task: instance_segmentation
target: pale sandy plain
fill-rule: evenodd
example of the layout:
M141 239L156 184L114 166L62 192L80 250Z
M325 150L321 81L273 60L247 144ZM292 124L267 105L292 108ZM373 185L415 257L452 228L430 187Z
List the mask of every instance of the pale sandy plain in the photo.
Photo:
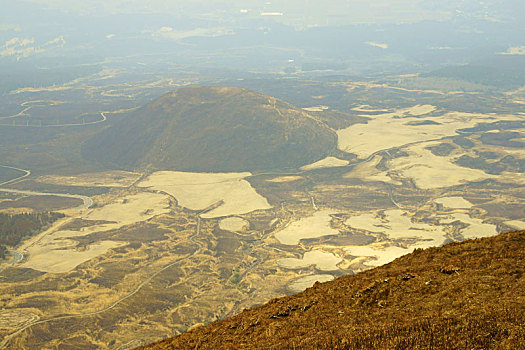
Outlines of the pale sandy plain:
M347 246L344 250L351 255L357 257L356 262L361 262L365 265L370 266L379 266L391 262L397 258L412 252L415 248L427 248L433 246L439 246L444 242L446 233L445 234L444 227L412 222L408 213L398 209L390 210L384 212L384 219L372 213L366 213L351 217L346 220L345 224L356 229L366 230L372 232L385 234L391 243L385 242L375 243L365 246ZM399 247L392 244L397 240L410 239L417 239L416 243L411 244L408 248Z
M403 149L410 155L407 157L400 157L388 162L388 167L391 171L399 174L403 177L412 179L418 188L425 189L430 189L454 186L470 182L499 177L488 174L481 170L468 168L457 165L453 163L454 157L449 157L437 156L425 147L435 145L438 143L420 143Z
M499 175L492 175L478 169L466 168L455 164L454 161L460 155L452 156L437 156L433 154L426 147L439 144L436 142L419 143L403 149L409 154L409 157L401 157L394 159L388 163L389 172L393 172L405 178L411 178L418 187L422 189L430 189L454 186L471 182L489 179L496 179L501 182L521 185L525 185L525 177L515 173L503 172Z
M140 182L138 186L165 192L173 196L178 202L180 206L193 210L203 210L217 204L217 207L200 215L203 218L214 218L228 216L245 214L257 210L264 210L272 208L266 199L257 193L248 181L243 179L252 175L248 172L240 173L197 173L166 171L161 171L151 174L145 181Z
M492 236L497 235L496 225L483 222L483 219L473 218L467 213L455 213L448 215L436 215L440 225L431 225L423 223L417 223L412 221L409 213L398 209L384 211L384 218L372 213L366 213L351 217L345 221L348 226L372 232L385 234L389 241L376 243L365 246L345 246L345 251L363 261L363 258L372 258L372 260L366 259L363 265L374 266L379 266L387 263L399 257L412 252L415 248L427 248L443 244L447 236L444 225L460 221L468 226L460 230L460 234L466 239ZM395 246L396 240L410 239L417 238L416 242L404 248Z
M400 209L384 210L384 219L373 213L366 213L348 218L344 223L350 227L377 233L384 233L388 239L392 241L406 239L417 239L417 243L412 245L416 248L426 248L441 245L445 240L446 233L443 226L435 226L424 223L413 222L408 212Z
M481 219L471 217L469 214L463 213L454 213L446 217L440 218L440 223L445 224L454 222L459 221L468 225L468 226L460 231L461 235L466 239L486 237L494 236L498 234L496 225L485 222Z
M442 205L445 207L455 209L466 209L470 208L474 205L462 197L454 196L451 197L442 197L434 200L434 202Z
M378 164L379 164L383 157L379 155L376 155L369 160L358 164L348 173L343 176L345 178L356 178L361 179L365 181L374 181L390 183L398 185L402 184L401 182L395 181L389 177L385 171L381 171L376 168Z
M386 109L377 109L369 105L364 104L366 105L361 105L352 109L353 111L368 112L388 112L388 110Z
M291 182L303 179L303 177L299 176L282 176L278 177L266 180L267 182L278 183L284 183Z
M235 232L239 232L243 231L249 226L249 222L246 220L242 218L238 217L230 217L222 219L219 223L219 228L223 230Z
M332 219L330 215L335 214L335 211L327 209L317 211L312 215L293 222L288 225L283 229L275 234L275 238L281 243L287 245L298 245L301 239L316 238L329 235L335 235L340 234L338 230L332 228L330 225Z
M338 139L338 148L343 151L356 154L361 158L365 158L379 151L401 146L417 142L439 139L444 137L456 135L456 130L475 126L479 123L506 120L522 120L523 116L511 115L478 114L454 112L449 112L438 116L434 115L423 118L421 116L434 112L436 107L428 105L419 105L411 108L398 110L394 112L366 117L373 118L366 124L355 124L347 128L337 131ZM412 125L425 120L433 121L438 124L418 125Z
M347 178L359 178L365 181L380 181L388 183L399 184L396 178L407 178L412 179L417 187L423 189L431 189L449 187L476 181L480 181L488 179L496 179L502 182L509 183L513 183L521 185L525 184L525 177L519 176L515 173L503 172L499 175L492 175L487 173L482 170L463 167L453 163L461 154L453 156L435 156L427 147L439 144L439 142L423 142L402 148L409 156L396 158L387 162L388 171L380 171L376 167L382 157L377 155L367 162L359 164L350 172L343 176Z
M169 197L161 194L143 192L119 198L107 205L80 213L75 217L86 220L108 221L106 223L84 227L77 231L60 229L60 225L55 226L27 242L21 247L28 259L22 263L22 266L44 272L59 273L70 271L80 264L93 258L106 253L109 249L115 248L126 244L125 242L101 241L94 243L81 250L74 238L87 235L96 232L101 232L119 228L128 225L147 220L157 215L169 212Z
M343 249L349 254L356 257L351 263L361 263L366 266L373 267L384 265L404 255L411 253L416 248L405 248L384 244L373 244L365 246L350 246Z
M305 268L310 266L315 265L317 269L325 271L331 271L338 270L337 264L338 264L344 260L340 258L331 253L324 252L319 250L314 250L307 252L303 255L302 259L292 258L285 258L277 260L277 264L282 267L290 269L298 269Z
M375 170L370 166L367 172L357 173L354 171L344 176L347 177L362 176L365 181L381 181L389 183L396 183L392 178L392 175L399 177L412 179L417 187L423 189L430 189L454 186L474 181L480 181L493 178L498 178L498 176L488 174L481 170L462 167L453 163L454 157L448 157L436 156L425 147L437 144L430 142L412 145L402 149L408 153L408 157L402 157L396 158L387 162L388 171L383 171Z
M321 105L317 105L319 106L315 106L302 108L303 110L311 112L322 112L329 109L329 107L327 106Z
M288 285L288 289L294 293L298 293L304 291L304 290L313 286L315 282L325 282L333 280L334 276L327 274L318 274L314 275L310 275L303 277L297 279Z
M140 178L141 174L130 172L114 170L116 171L111 171L92 173L86 173L72 176L50 175L40 176L35 180L38 182L57 185L72 186L101 187L129 187Z
M510 221L506 221L503 223L517 230L525 230L525 221L521 220L508 220Z
M345 166L349 164L349 161L345 160L337 159L339 158L329 156L323 159L308 165L302 166L300 169L305 171L310 170L335 167Z

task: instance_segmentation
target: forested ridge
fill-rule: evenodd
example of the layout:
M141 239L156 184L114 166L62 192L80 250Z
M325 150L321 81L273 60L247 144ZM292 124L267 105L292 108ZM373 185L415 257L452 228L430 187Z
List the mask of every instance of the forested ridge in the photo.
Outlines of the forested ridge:
M64 214L52 212L45 212L41 213L4 214L0 213L0 258L5 258L5 254L6 246L15 246L20 243L23 238L27 236L30 236L38 232L44 227L60 218L64 217Z

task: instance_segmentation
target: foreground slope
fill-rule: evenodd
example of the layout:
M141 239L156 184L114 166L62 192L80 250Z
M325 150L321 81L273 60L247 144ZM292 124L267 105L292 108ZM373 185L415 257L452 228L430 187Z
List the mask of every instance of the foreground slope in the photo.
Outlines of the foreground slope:
M269 169L296 168L323 158L336 148L337 136L333 130L314 116L289 104L271 97L245 89L233 87L186 87L167 94L139 109L124 116L110 127L87 141L82 148L83 157L89 160L101 162L107 165L127 168L148 167L186 171L239 171Z
M275 299L262 306L247 310L236 316L192 330L180 336L151 345L143 349L265 349L298 348L355 349L521 349L525 348L525 230L492 237L449 244L443 247L418 250L391 263L356 275L343 277L334 281L316 285L297 295Z

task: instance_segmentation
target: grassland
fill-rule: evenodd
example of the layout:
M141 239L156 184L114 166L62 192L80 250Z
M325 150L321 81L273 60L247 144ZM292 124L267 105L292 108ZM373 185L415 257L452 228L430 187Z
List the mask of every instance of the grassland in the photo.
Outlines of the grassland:
M0 131L0 156L20 167L31 167L32 174L9 188L89 195L96 203L88 210L74 210L79 205L59 198L3 193L0 198L1 211L38 211L52 206L68 217L47 232L12 248L24 251L24 260L16 265L2 265L0 276L0 341L15 349L54 348L130 348L184 332L193 326L228 317L273 298L301 291L318 281L326 281L381 265L414 250L473 237L493 235L523 225L525 194L522 163L525 156L516 136L524 133L522 108L500 96L406 91L368 82L340 82L323 85L322 92L308 87L292 90L282 81L281 96L287 96L300 106L330 106L329 110L308 113L331 127L359 137L345 139L350 154L336 149L328 160L311 168L231 173L188 173L144 167L133 172L116 171L81 158L80 144L105 125L95 125L65 129ZM21 104L34 94L44 94L43 100L73 99L83 94L61 91L21 92L13 96ZM109 113L108 124L123 116ZM121 86L123 92L133 94L138 90ZM5 172L1 179L19 175ZM384 332L399 329L390 324ZM91 88L90 93L100 93L100 89ZM269 332L279 333L275 324ZM121 108L115 101L112 111Z

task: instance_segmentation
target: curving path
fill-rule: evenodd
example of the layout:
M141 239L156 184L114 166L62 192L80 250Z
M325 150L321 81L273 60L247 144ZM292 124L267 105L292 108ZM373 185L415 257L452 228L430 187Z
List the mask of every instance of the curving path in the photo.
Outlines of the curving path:
M13 183L23 179L31 175L31 171L11 166L1 165L0 166L0 167L16 170L24 173L24 174L14 179L13 179L0 183L0 187L1 186Z
M89 197L81 195L67 194L58 193L44 192L38 192L22 190L10 189L4 189L0 188L0 192L4 192L11 193L27 195L40 196L52 196L65 198L80 199L84 202L82 205L71 209L76 209L81 210L89 208L93 205L93 200Z
M154 278L164 271L172 267L180 262L190 258L203 250L203 244L194 240L200 233L201 225L201 219L200 215L206 211L207 209L197 213L197 225L196 232L188 239L200 247L196 251L183 257L177 259L155 272L138 285L133 291L119 299L107 307L98 311L81 314L59 316L37 321L32 322L19 329L13 333L5 337L0 344L0 349L4 348L8 345L9 341L24 331L36 325L37 325L54 321L67 319L82 318L97 315L109 311L136 294L147 284L151 282Z
M93 200L89 197L82 195L67 194L59 193L43 192L39 192L23 190L12 189L0 188L0 192L4 192L11 193L27 195L44 196L53 196L67 198L80 199L83 201L83 205L72 209L84 210L88 208L93 205ZM6 181L0 184L2 186L15 183L31 175L31 171L10 166L0 165L0 167L17 170L25 173L24 174L14 179Z
M179 258L163 268L159 270L141 283L129 294L116 301L109 306L101 310L93 312L83 314L71 315L60 316L42 320L30 323L22 328L11 334L5 337L0 344L0 349L4 348L8 344L11 339L27 329L33 326L53 321L76 318L80 318L97 315L103 313L112 309L124 301L128 299L134 295L138 292L148 283L159 274L165 270L195 254L194 253L187 256Z
M99 112L102 117L102 119L90 122L74 123L60 124L44 125L40 124L36 125L32 125L27 122L24 124L16 124L14 119L13 119L13 123L9 124L10 123L4 124L0 124L0 126L11 127L19 127L42 128L62 127L81 126L85 126L97 124L105 122L107 119L106 113L112 113L105 110L105 112ZM18 116L4 117L4 118L15 118L21 115L16 115ZM29 106L26 110L30 108Z
M97 112L101 115L101 119L89 122L75 123L59 124L59 123L51 125L42 125L41 123L37 125L30 125L28 121L24 124L20 124L16 125L15 118L24 116L28 116L26 112L36 106L30 106L15 115L0 117L0 120L5 120L10 119L13 121L10 123L0 123L0 126L11 127L19 127L42 128L64 127L81 126L85 126L98 124L106 122L108 118L107 118L106 114L115 113L119 113L132 111L137 109L138 107L123 109L112 111L107 111ZM36 102L42 103L47 101L30 101L22 103L22 107L29 103ZM90 115L95 113L85 113L78 116ZM47 103L50 105L54 105L57 103Z

